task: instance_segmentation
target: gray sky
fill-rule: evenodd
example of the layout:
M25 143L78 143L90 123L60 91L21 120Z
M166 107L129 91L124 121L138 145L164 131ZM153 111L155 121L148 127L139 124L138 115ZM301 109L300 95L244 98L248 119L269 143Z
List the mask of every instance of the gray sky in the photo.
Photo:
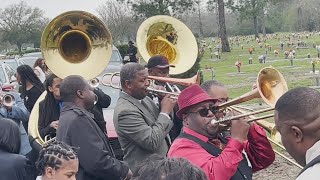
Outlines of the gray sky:
M109 0L25 0L28 4L29 6L38 7L43 10L45 11L45 16L51 19L62 13L66 11L75 10L81 10L89 12L93 14L97 15L96 10L97 7L101 4ZM18 3L21 1L19 0L0 0L0 8L2 9L11 4Z

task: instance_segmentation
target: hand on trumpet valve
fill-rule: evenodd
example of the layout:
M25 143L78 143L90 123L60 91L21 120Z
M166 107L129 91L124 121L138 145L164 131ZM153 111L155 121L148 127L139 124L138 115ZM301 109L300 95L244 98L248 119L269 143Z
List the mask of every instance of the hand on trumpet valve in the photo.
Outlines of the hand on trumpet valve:
M170 96L173 96L168 94L164 96L161 102L161 112L169 114L172 112L174 107L176 103L176 99Z

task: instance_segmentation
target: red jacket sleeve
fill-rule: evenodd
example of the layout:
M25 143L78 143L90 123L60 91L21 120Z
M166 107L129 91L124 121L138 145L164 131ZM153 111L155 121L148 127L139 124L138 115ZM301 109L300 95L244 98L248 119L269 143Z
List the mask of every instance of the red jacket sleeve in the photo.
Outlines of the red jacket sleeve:
M267 167L273 163L275 159L275 154L270 143L267 138L265 130L261 127L259 126L255 123L253 123L249 130L248 136L248 140L244 143L244 148L252 165L253 171L254 172L258 171Z

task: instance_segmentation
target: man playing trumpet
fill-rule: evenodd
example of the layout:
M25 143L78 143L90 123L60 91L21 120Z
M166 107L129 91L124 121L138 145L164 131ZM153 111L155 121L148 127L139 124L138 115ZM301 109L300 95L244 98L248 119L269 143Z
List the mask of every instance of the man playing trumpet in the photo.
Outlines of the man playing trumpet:
M211 98L199 85L192 85L181 92L178 98L179 111L176 113L183 121L183 132L173 143L168 153L168 157L180 157L188 159L192 163L202 168L210 180L248 179L252 179L252 172L260 170L269 166L275 160L275 155L263 129L253 123L248 123L246 119L235 120L231 122L231 134L229 138L219 137L219 125L210 123L214 119L218 119L217 115L218 111L215 104L219 100Z
M169 115L172 111L173 108L176 103L175 100L166 95L161 102L161 107L160 111L157 105L147 96L148 92L147 88L149 87L150 83L148 77L148 71L141 65L137 63L128 63L123 66L120 72L120 79L122 91L115 107L113 119L116 131L118 135L120 144L124 152L124 161L128 163L130 168L134 174L137 174L140 163L154 153L158 154L164 157L169 149L170 141L168 134L173 125L173 123Z

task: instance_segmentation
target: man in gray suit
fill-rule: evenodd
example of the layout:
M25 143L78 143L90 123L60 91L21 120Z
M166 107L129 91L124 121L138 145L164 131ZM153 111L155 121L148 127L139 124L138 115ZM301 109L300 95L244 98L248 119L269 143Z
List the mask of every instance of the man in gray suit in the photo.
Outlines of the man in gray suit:
M140 163L152 154L156 153L165 157L170 145L170 138L168 134L173 125L173 123L169 115L172 111L176 101L166 95L161 102L161 111L151 98L147 97L148 92L147 88L150 84L148 78L148 71L142 65L135 63L128 63L121 68L120 75L120 80L122 89L114 113L114 124L122 148L124 152L124 160L128 163L130 168L134 174L137 174L139 163Z

